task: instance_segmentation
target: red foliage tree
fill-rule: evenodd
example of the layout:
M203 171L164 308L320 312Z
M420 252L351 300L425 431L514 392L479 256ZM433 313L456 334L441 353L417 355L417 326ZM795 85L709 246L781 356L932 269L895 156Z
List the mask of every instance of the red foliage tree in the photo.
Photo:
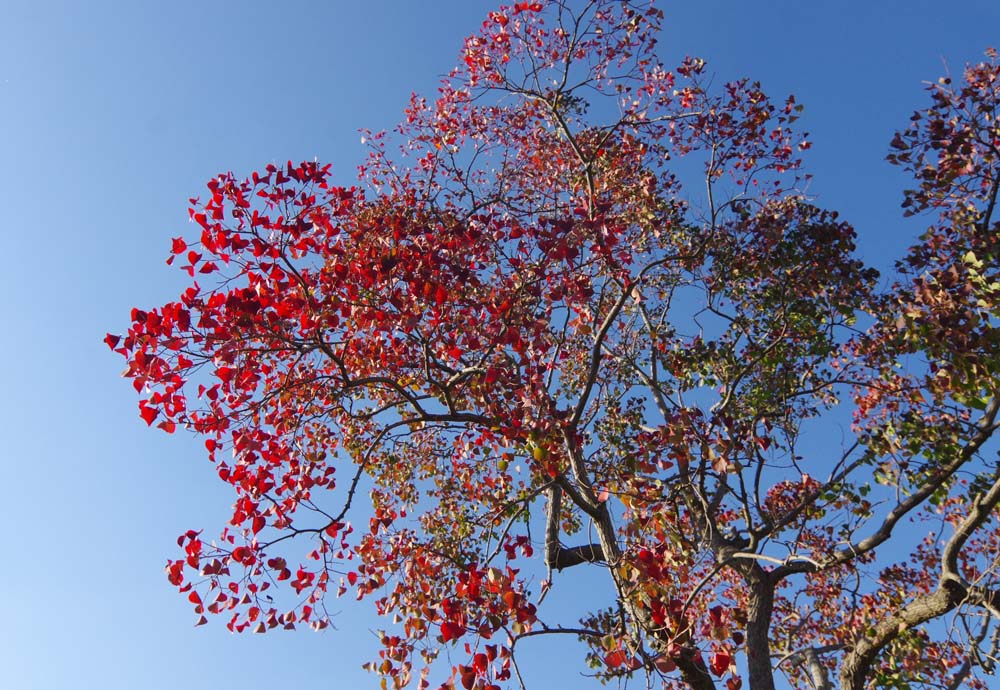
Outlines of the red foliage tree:
M222 614L233 631L329 625L323 602L330 591L370 600L387 622L378 659L369 666L395 687L428 685L438 651L451 647L464 662L444 671L444 687L493 688L518 681L515 646L530 635L577 635L597 676L608 679L646 674L665 687L771 689L779 672L795 687L900 687L983 687L997 654L1000 473L986 456L996 430L1000 368L1000 229L995 218L1000 162L997 59L930 87L931 102L892 143L891 161L913 173L917 185L904 196L908 212L932 212L934 224L899 264L895 285L879 292L875 273L855 257L852 226L809 203L799 190L799 154L809 143L792 129L798 108L793 99L776 104L748 80L711 90L700 59L666 69L653 52L660 12L641 1L515 3L490 14L433 102L414 96L397 137L370 134L371 154L357 187L336 186L318 163L269 167L245 180L220 174L190 209L201 236L174 240L172 256L193 279L178 301L132 314L130 329L106 342L126 359L146 424L200 434L220 476L237 493L231 524L211 545L195 530L180 536L185 555L167 565L169 580L188 596L198 615ZM600 568L614 593L577 622L553 620L542 604L551 587L571 587L578 568ZM831 441L830 427L843 422L846 439Z

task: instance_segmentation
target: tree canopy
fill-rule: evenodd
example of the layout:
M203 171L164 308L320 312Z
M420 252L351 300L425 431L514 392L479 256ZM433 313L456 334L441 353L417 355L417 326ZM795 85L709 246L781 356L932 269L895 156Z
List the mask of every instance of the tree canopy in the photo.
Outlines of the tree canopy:
M199 434L220 478L235 491L232 519L217 539L189 529L166 572L204 622L215 613L237 632L330 625L328 606L342 594L368 601L384 619L380 650L368 666L390 687L530 687L517 668L517 645L533 635L573 635L581 644L581 667L605 680L632 678L668 688L771 690L779 676L795 688L986 687L1000 647L1000 471L996 457L1000 382L1000 229L995 213L1000 176L1000 67L995 56L928 87L929 101L891 141L889 160L912 175L903 213L925 215L930 227L884 278L855 255L853 226L806 196L801 156L808 147L794 98L774 101L749 79L716 85L699 58L664 67L655 50L661 11L643 0L516 2L490 14L432 100L414 95L397 132L365 134L371 151L355 185L337 185L319 162L268 166L244 180L228 172L209 181L206 198L190 200L196 236L174 238L171 257L192 279L177 301L132 313L128 333L106 339L126 360L146 424ZM586 568L601 573L609 587L578 594L588 612L578 621L549 615L544 599Z

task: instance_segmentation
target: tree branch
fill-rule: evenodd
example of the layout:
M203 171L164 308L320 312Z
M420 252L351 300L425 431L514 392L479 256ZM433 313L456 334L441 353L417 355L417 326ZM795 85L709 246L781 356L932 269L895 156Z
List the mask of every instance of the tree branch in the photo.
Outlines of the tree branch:
M603 550L600 544L594 543L571 547L563 547L559 540L562 494L562 487L554 482L549 488L549 495L546 513L545 556L546 567L560 570L583 563L606 562Z
M889 513L874 533L858 542L847 546L837 551L819 565L808 561L799 561L781 566L773 572L778 577L784 577L795 572L816 572L848 562L877 547L890 538L897 523L905 516L920 505L951 478L989 439L996 430L994 425L1000 405L1000 398L994 397L986 408L983 416L977 424L977 431L954 460L939 469L936 475L898 504Z
M880 651L906 630L943 615L964 603L983 607L996 617L1000 612L1000 592L986 588L971 585L962 578L958 564L958 554L975 531L989 519L1000 501L1000 471L989 490L976 496L969 507L968 514L956 528L955 533L944 546L941 557L942 571L938 586L932 593L919 597L876 625L873 632L857 641L854 647L845 657L841 672L841 687L845 690L863 690L872 665Z

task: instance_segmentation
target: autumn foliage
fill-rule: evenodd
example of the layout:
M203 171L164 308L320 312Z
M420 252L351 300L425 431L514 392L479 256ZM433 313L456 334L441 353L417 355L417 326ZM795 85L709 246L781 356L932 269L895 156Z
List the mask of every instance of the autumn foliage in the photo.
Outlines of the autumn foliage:
M891 143L890 160L914 176L903 205L930 225L890 277L881 279L855 255L852 225L804 197L800 156L810 142L794 128L799 107L792 98L775 102L750 80L711 87L703 62L691 57L672 69L661 64L654 49L661 13L645 1L515 3L490 14L433 100L414 96L397 133L366 135L371 152L356 184L341 187L321 163L270 165L246 179L220 174L190 206L194 233L173 240L170 260L192 279L177 301L132 313L128 333L106 340L125 360L147 425L199 434L220 478L235 491L232 519L219 537L188 530L166 572L203 621L217 613L233 632L329 625L327 607L341 595L367 600L384 619L381 648L368 666L392 687L518 687L517 649L537 635L574 635L583 647L581 669L607 679L648 676L662 687L770 689L781 674L793 687L983 687L998 657L1000 476L995 458L1000 367L1000 232L995 209L1000 181L1000 77L996 57L928 88L931 101ZM606 576L609 596L593 593L580 620L558 620L544 606L549 590L574 587L574 574L588 567Z

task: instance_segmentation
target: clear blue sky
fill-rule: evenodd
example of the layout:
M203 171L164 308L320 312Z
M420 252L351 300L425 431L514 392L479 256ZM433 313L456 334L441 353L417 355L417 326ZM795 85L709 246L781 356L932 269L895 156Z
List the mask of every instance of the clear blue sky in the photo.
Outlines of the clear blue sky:
M230 636L220 621L196 630L191 610L167 583L161 568L176 553L175 536L193 526L215 534L226 519L231 499L193 439L151 431L139 420L132 388L118 376L123 362L101 343L104 332L124 330L130 307L159 305L177 295L183 275L163 264L171 237L188 231L185 203L219 170L243 174L276 160L328 160L348 183L362 155L357 129L393 126L411 91L430 92L453 63L464 35L475 30L491 3L468 0L383 0L311 2L0 1L0 225L5 250L0 280L4 304L0 349L0 461L6 489L0 508L3 529L0 586L0 687L13 689L231 687L377 687L357 666L374 648L372 617L345 601L336 632ZM745 75L761 80L775 97L793 92L807 108L802 123L815 144L807 163L819 205L837 209L859 229L864 256L884 267L921 229L921 220L904 222L899 215L901 176L882 161L893 130L926 100L920 83L979 58L988 45L1000 46L1000 4L992 0L925 0L810 2L794 0L664 2L668 22L660 51L669 65L688 53L703 56L721 81ZM576 657L562 657L563 649L539 643L524 658L538 686L576 686Z

